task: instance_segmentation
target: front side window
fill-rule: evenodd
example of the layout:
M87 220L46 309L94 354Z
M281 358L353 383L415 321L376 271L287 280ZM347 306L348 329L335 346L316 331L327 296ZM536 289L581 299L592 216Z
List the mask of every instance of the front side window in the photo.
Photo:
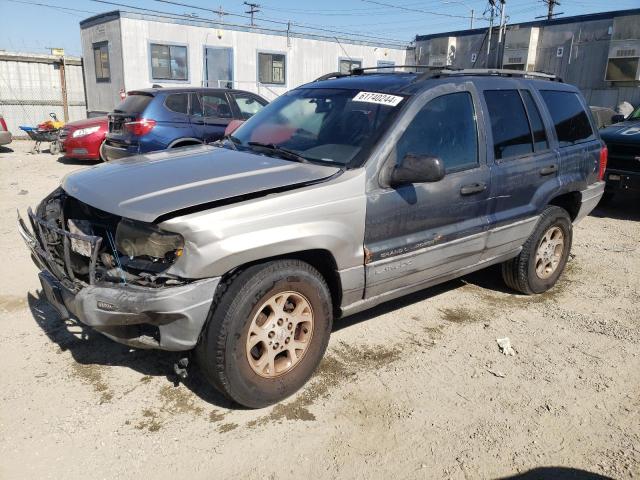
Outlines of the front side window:
M339 59L339 72L343 74L349 74L351 70L362 67L362 63L360 60L344 59Z
M452 172L472 168L478 165L478 143L476 122L472 98L468 92L461 92L441 96L429 101L414 118L406 129L396 146L396 162L400 162L407 154L434 156L439 158L443 161L446 172Z
M286 58L284 54L268 53L258 53L258 79L260 83L267 84L284 85L286 82Z
M493 137L494 147L494 156L496 160L519 156L533 152L532 134L523 102L517 90L486 90L484 94L488 109Z
M108 42L105 41L93 44L94 61L96 81L99 82L110 82L110 67L108 46Z
M254 150L258 153L284 157L283 148L309 161L333 164L341 166L357 166L363 163L373 146L387 129L404 102L404 97L396 95L377 94L387 98L389 103L381 103L377 98L371 99L356 90L307 88L293 90L281 96L254 115L235 131L230 139L239 149ZM257 144L264 144L281 149L280 153L273 149L269 150Z
M561 91L542 90L540 93L552 117L557 135L560 147L568 146L592 139L594 135L588 116L577 94L573 92Z
M252 116L257 113L264 107L265 103L250 95L244 94L234 94L235 101L240 111L241 117L246 120Z
M186 81L188 77L187 50L187 46L165 45L152 43L150 47L151 51L151 68L152 80Z

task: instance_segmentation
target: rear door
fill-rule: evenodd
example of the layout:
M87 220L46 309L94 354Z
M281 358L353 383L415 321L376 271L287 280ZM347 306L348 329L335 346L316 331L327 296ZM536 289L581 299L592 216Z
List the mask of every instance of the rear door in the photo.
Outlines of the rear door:
M198 94L202 109L202 135L201 137L205 143L213 142L222 139L227 126L233 118L233 112L229 96L224 92L203 92Z
M484 150L480 146L486 144L482 129L478 95L471 83L461 85L442 85L429 91L398 122L398 137L394 131L390 138L399 138L383 170L390 169L409 153L437 156L445 163L446 175L440 182L408 184L397 187L376 186L368 192L365 234L365 246L369 260L366 266L366 284L365 297L370 298L391 291L420 285L477 263L484 249L487 224L488 194L490 190L490 177Z
M490 207L490 221L492 228L510 225L513 229L516 222L532 219L539 213L541 199L546 200L550 192L557 188L557 180L559 165L558 154L551 146L546 128L534 92L525 87L483 91L483 96L486 103L490 126L488 133L491 137L493 164L491 169L492 187ZM501 231L508 238L512 233L510 227Z
M157 123L153 133L160 138L166 149L172 142L182 139L194 138L194 132L190 121L189 110L190 93L189 92L177 93L167 94L164 100L164 106L165 112L158 116Z
M564 184L571 188L581 190L585 188L587 184L596 180L599 169L599 159L601 144L591 117L587 112L587 107L581 95L575 91L563 90L541 89L540 94L553 122L558 152L560 159L560 173Z

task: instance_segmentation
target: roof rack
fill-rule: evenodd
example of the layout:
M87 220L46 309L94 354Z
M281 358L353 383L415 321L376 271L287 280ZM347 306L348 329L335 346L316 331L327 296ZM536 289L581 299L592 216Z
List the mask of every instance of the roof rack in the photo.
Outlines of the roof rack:
M426 72L418 76L415 81L418 81L426 79L441 78L445 76L493 76L516 77L532 78L563 83L562 77L547 73L506 69L459 69L444 67L440 69L432 72Z
M562 78L553 74L543 72L523 71L519 70L479 68L475 69L466 69L451 67L439 67L424 65L391 65L387 66L365 67L358 67L351 70L348 73L336 72L329 73L317 78L314 82L336 78L365 75L368 72L373 71L380 74L379 70L386 69L394 69L391 73L395 73L395 69L408 68L415 70L407 73L413 73L417 75L414 82L429 79L441 78L445 76L495 76L532 78L559 82L563 83Z

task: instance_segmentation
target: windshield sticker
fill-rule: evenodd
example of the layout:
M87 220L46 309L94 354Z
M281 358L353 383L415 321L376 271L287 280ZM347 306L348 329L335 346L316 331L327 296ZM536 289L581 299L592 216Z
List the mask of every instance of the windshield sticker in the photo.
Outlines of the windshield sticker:
M352 99L355 101L371 103L379 104L391 106L397 106L403 99L404 97L381 93L365 92L360 92Z

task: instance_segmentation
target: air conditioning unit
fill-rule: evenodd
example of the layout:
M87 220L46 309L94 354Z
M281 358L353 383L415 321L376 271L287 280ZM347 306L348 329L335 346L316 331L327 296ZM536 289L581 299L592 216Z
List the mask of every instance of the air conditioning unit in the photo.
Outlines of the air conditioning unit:
M456 52L456 37L444 37L440 38L436 38L430 41L428 47L428 58L427 65L434 67L443 67L453 65L455 60Z
M640 22L640 15L634 15L614 18L612 33L612 37L609 47L607 66L605 73L605 80L613 82L636 82L640 81L640 27L638 26Z
M525 28L513 29L508 30L505 39L505 45L503 55L503 68L523 70L529 70L535 68L539 32L539 28L535 27L529 27Z

